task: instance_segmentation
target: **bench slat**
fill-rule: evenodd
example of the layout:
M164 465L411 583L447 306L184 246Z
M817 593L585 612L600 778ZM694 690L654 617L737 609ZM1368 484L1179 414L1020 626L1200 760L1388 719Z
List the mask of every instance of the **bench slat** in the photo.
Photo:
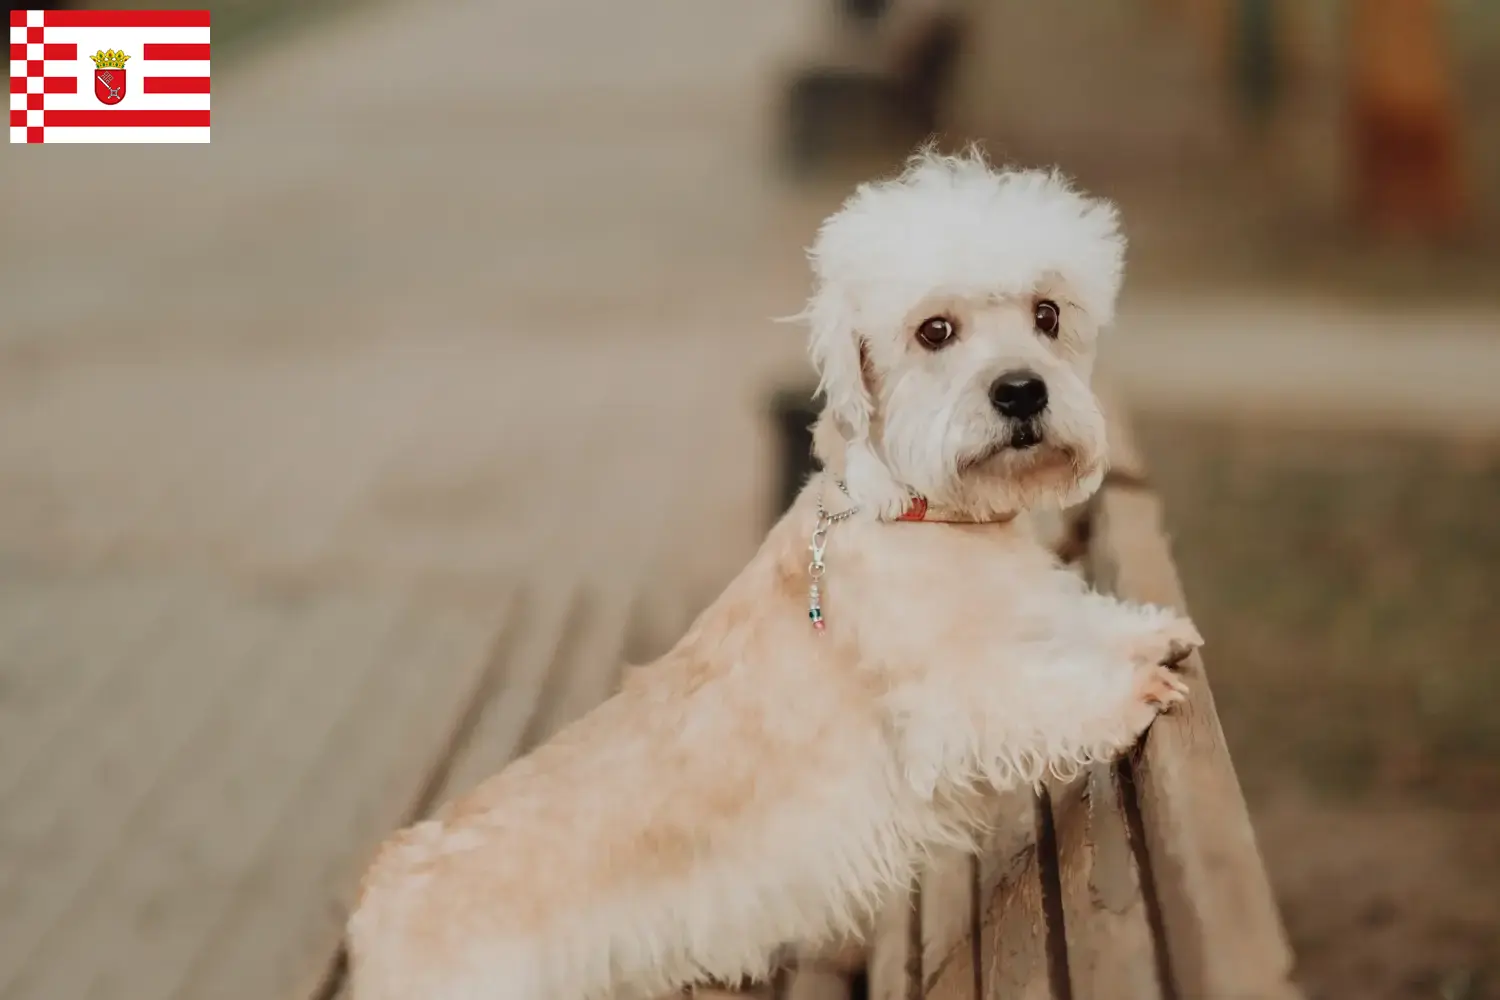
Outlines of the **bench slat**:
M870 1000L922 1000L922 971L915 944L920 934L921 895L914 887L912 892L892 899L878 916L872 938L868 971Z
M1054 797L1052 807L1057 834L1062 904L1064 909L1068 965L1072 1000L1161 1000L1163 994L1156 966L1154 943L1115 768L1099 764Z
M1047 921L1043 905L1041 871L1037 852L1033 846L1024 852L991 895L981 913L980 954L981 1000L1053 1000L1053 992L1048 969ZM935 983L929 996L958 998L969 995L972 973L966 976L962 963L957 963L951 994L942 992L942 983Z
M1141 819L1170 970L1178 996L1290 1000L1301 995L1291 983L1292 957L1221 728L1201 658L1195 654L1185 666L1192 693L1188 701L1153 725L1134 771ZM1153 494L1133 487L1106 486L1096 500L1089 558L1096 585L1125 598L1186 608L1181 585L1163 532L1161 503ZM1144 469L1139 449L1121 412L1111 413L1112 452L1129 471Z

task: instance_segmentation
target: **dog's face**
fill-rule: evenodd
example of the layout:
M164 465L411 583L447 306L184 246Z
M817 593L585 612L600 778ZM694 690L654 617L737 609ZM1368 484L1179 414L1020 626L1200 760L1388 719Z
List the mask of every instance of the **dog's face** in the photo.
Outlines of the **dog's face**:
M812 352L834 424L844 439L850 492L890 516L913 490L940 506L983 518L1046 504L1071 504L1097 489L1105 464L1105 422L1090 386L1097 330L1112 317L1124 250L1112 206L1080 196L1052 173L995 171L977 157L947 158L923 155L896 181L864 186L825 224L812 251L820 283L806 314L812 324Z

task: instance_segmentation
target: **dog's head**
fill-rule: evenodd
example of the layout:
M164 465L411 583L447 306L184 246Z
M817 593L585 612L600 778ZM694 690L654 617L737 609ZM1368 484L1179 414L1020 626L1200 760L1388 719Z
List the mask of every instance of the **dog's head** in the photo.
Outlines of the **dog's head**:
M940 507L983 519L1046 504L1074 504L1097 489L1105 466L1105 421L1090 385L1097 333L1111 320L1122 274L1124 242L1112 204L1082 196L1055 172L995 170L977 152L950 158L924 151L896 179L863 185L824 223L811 250L816 288L803 316L811 326L811 352L826 400L823 423L841 438L843 471L853 498L888 517L898 514L914 489Z

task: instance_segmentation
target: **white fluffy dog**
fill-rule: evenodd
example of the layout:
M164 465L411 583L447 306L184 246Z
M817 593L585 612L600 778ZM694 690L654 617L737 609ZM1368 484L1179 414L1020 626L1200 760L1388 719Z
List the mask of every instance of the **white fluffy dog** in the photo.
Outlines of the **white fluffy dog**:
M785 944L814 945L855 931L936 845L968 844L984 796L1120 752L1186 690L1171 666L1202 642L1191 623L1166 609L1128 605L1086 589L1015 518L1030 507L1074 503L1098 488L1105 466L1105 426L1089 383L1097 331L1111 320L1125 249L1112 205L1079 195L1056 173L994 170L980 158L919 154L898 179L862 186L822 228L811 252L818 284L805 314L827 404L816 437L828 471L812 480L745 569L667 655L631 672L620 693L472 792L387 842L367 875L349 933L354 1000L588 1000L656 995L695 982L762 975Z

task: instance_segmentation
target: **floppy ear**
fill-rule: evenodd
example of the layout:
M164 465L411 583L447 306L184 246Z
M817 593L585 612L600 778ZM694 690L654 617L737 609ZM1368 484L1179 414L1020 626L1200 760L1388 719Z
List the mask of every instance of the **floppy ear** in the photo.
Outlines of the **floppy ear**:
M860 339L856 329L854 311L846 296L836 290L824 286L817 291L804 313L810 328L809 350L813 364L820 377L819 390L825 397L828 409L842 435L851 443L866 440L869 434L873 403L864 378Z

